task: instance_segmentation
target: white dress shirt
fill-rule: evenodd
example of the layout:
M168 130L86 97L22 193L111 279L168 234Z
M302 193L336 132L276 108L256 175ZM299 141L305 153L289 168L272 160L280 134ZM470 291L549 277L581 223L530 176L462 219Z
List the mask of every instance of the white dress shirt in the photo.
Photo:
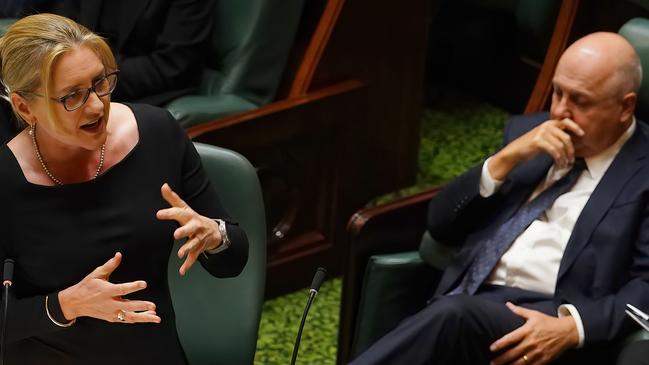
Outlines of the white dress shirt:
M554 295L561 260L575 224L590 196L619 151L636 129L635 117L631 125L617 141L604 151L594 156L585 158L586 167L571 190L559 196L550 207L543 212L512 244L503 255L486 281L491 284L509 286L551 295ZM488 165L491 160L490 156L483 165L480 186L480 194L484 197L490 196L500 188L502 181L494 180L489 173ZM544 179L530 196L530 201L566 174L571 167L560 169L553 165ZM559 316L571 315L575 319L579 336L579 348L583 345L585 336L582 321L576 308L571 304L559 306Z

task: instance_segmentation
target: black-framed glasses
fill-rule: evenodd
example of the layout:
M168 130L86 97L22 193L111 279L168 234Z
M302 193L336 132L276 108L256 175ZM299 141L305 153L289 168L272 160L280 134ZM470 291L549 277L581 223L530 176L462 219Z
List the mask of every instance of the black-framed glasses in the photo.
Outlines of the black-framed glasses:
M67 111L73 111L81 107L88 99L91 91L95 93L98 97L102 97L111 94L114 90L116 86L119 70L116 70L95 81L90 88L81 88L73 91L62 97L56 98L51 98L51 100L61 103ZM27 93L37 96L42 96L44 95L28 92Z
M102 97L111 94L115 89L117 81L118 70L116 70L95 81L91 87L78 89L60 98L53 98L51 99L62 104L67 111L73 111L81 107L88 100L91 90L99 97Z

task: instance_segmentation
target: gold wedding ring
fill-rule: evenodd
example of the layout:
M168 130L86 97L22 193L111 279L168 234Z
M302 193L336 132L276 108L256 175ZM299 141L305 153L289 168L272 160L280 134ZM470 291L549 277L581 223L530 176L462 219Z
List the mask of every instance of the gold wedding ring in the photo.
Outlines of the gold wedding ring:
M118 315L117 313L117 318L120 322L124 322L125 320L126 312L122 310L119 310Z
M523 356L522 358L527 365L528 361L529 360L527 355L523 355Z

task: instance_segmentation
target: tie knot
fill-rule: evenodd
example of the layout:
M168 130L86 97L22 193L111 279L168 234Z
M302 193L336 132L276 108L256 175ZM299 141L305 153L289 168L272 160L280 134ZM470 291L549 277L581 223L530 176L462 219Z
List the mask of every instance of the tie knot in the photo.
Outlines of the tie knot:
M582 158L576 158L573 164L571 171L582 171L586 168L586 164L584 159Z

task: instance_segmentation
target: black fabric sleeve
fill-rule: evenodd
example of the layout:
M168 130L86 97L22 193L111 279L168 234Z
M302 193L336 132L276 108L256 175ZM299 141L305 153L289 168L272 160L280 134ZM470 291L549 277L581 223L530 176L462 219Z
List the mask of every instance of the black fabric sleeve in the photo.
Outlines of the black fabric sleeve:
M474 167L464 174L456 179L443 189L429 204L427 220L427 228L432 237L438 242L452 246L462 244L467 235L473 231L477 225L481 224L488 215L483 214L490 204L491 198L483 198L479 193L479 184L482 168L482 164Z
M6 334L8 343L35 336L58 331L65 330L66 328L55 325L47 316L45 309L45 295L41 295L24 298L16 298L14 294L10 294ZM50 312L56 320L62 323L68 322L62 315L58 301L58 293L49 293L49 304ZM60 318L56 317L60 314Z
M182 129L178 126L180 140L178 145L182 146L182 189L180 194L190 207L202 215L211 218L218 218L228 222L227 227L228 236L232 245L227 249L216 254L199 256L200 263L213 275L217 277L232 277L237 275L242 271L246 264L248 256L248 241L244 230L232 220L221 203L216 191L209 180L202 166L201 159L193 144L187 137ZM177 123L169 113L169 118Z
M46 295L40 295L25 297L16 297L15 292L20 289L21 284L18 277L14 285L10 287L9 296L9 303L7 313L7 322L6 335L7 343L10 343L31 337L63 330L67 329L56 325L48 318L45 307L45 297L49 296L49 305L50 313L55 319L61 323L68 322L63 315L58 299L58 292L50 293ZM7 257L3 246L0 250L0 262L4 262ZM4 287L2 287L0 293L1 302L4 309Z

